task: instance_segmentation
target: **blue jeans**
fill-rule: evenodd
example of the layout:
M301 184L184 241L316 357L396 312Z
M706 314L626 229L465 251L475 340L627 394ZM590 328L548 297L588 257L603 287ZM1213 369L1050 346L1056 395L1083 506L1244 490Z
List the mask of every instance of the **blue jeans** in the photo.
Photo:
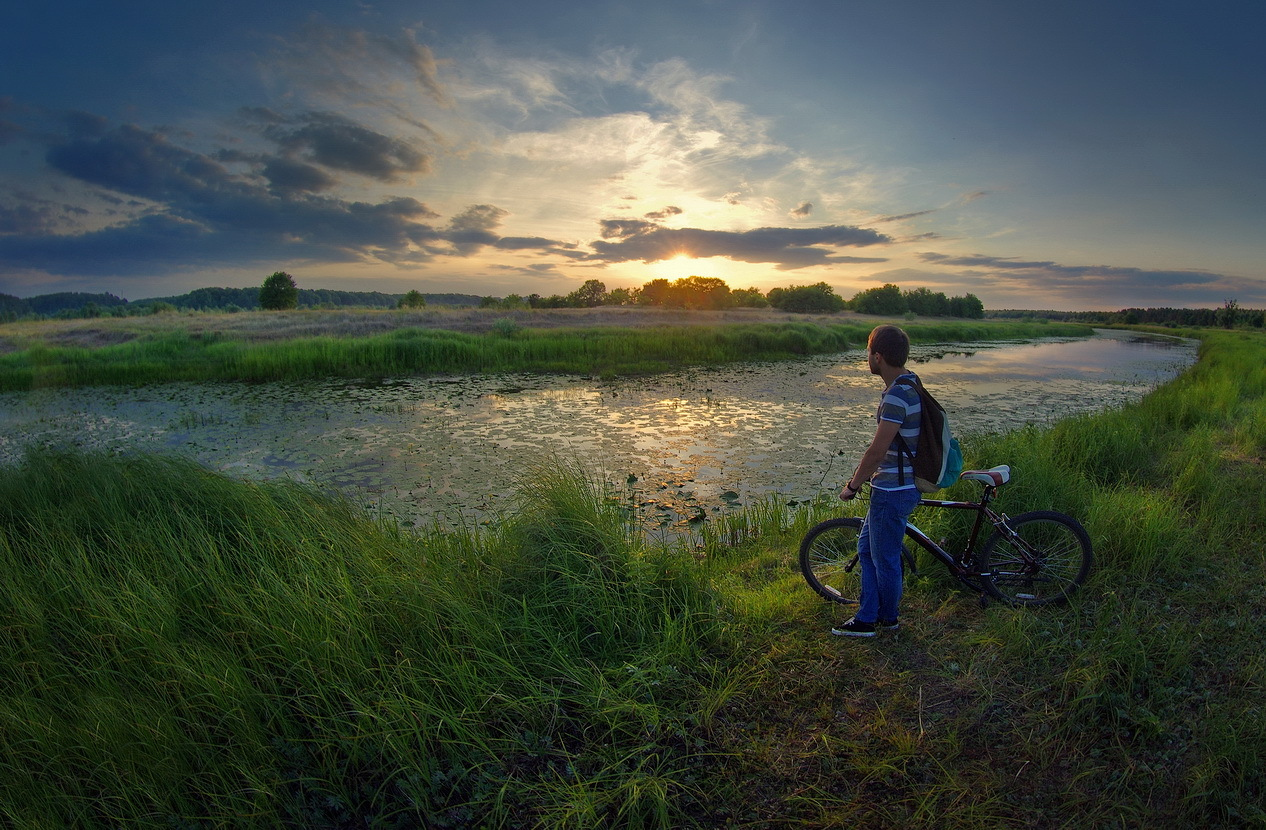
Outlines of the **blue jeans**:
M879 620L892 621L897 620L899 603L902 595L902 571L901 552L907 520L921 497L918 489L888 490L872 488L869 508L858 541L858 549L861 568L861 587L860 604L854 618L860 622L873 623Z

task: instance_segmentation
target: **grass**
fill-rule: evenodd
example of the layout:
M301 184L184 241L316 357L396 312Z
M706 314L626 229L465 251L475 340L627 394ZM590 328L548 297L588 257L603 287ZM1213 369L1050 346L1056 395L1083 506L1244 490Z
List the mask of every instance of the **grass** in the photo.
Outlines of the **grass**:
M1134 406L1017 433L968 437L968 464L1013 466L1000 506L1011 513L1049 506L1082 517L1096 544L1097 571L1068 607L1021 610L984 607L929 563L908 582L899 634L843 643L826 632L845 612L814 597L794 569L796 540L817 519L849 508L825 501L791 510L772 501L703 526L696 546L668 548L631 535L618 501L581 468L552 461L524 474L517 509L495 528L452 534L410 534L303 486L233 481L176 459L37 454L0 475L0 818L9 826L302 827L1092 827L1266 826L1266 666L1256 629L1266 609L1266 553L1259 542L1266 513L1266 341L1260 334L1205 331L1198 365ZM919 523L935 537L962 532L939 512Z
M291 336L262 340L256 327L214 328L203 317L174 317L161 323L123 321L111 330L13 324L0 330L7 333L8 352L0 353L0 392L93 385L138 385L177 381L258 381L345 377L380 377L402 375L529 371L602 376L660 372L684 366L756 360L775 360L863 347L874 321L849 318L847 323L779 322L695 324L673 315L646 315L638 328L609 325L534 328L529 314L522 323L504 316L489 320L486 331L470 332L408 324L414 317L364 313L365 325L355 326L357 316L342 312L326 322L328 334L314 334L320 320L283 327ZM1083 325L963 322L903 323L916 343L1085 335L1091 330ZM267 321L268 313L228 315L234 323L248 322L252 316ZM371 323L397 322L398 327L386 330Z

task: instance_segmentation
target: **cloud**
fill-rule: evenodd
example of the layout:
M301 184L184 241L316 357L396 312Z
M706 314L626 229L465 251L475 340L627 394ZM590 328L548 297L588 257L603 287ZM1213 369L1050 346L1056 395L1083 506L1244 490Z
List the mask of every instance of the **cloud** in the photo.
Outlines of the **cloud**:
M24 192L14 192L12 205L0 205L0 236L54 233L68 222L87 215L88 211L81 207L69 204L61 204Z
M304 191L313 193L331 189L337 184L337 179L313 165L284 158L273 158L266 163L261 171L263 176L268 179L273 188L284 192Z
M681 208L674 206L667 206L661 210L647 213L644 215L646 219L653 220L662 220L673 216L680 215L684 212Z
M808 217L812 213L814 206L812 202L805 201L796 208L791 211L791 215L798 218Z
M1153 269L1100 265L1066 265L1047 260L1027 260L978 254L962 256L923 252L917 258L936 266L965 269L952 274L946 274L945 279L983 291L1010 307L1032 307L1033 297L1039 295L1071 308L1115 308L1157 306L1187 307L1217 305L1229 298L1237 298L1256 306L1266 301L1266 288L1260 281L1200 270L1172 269Z
M317 166L281 156L255 156L238 152L203 154L178 145L162 132L126 125L102 131L94 119L79 116L71 136L53 141L45 156L50 167L78 181L103 189L122 211L110 226L79 233L54 233L49 210L13 209L3 217L10 234L0 238L0 256L13 267L43 268L53 274L95 274L151 273L210 265L284 259L351 261L417 262L435 254L428 246L438 240L460 245L472 243L460 235L474 227L476 213L465 213L446 234L425 223L438 215L412 197L387 197L376 203L314 195L333 186L334 178ZM294 139L294 147L326 163L386 178L417 164L400 146L342 119L306 118L305 126L332 129L331 134L302 133ZM247 163L247 172L234 172L226 164Z
M849 226L825 226L817 228L762 228L738 232L705 230L692 228L672 229L640 220L603 220L600 224L602 240L589 243L594 252L589 258L607 263L639 260L647 263L669 259L681 255L704 258L717 256L752 263L774 263L779 270L791 270L816 265L851 262L882 262L886 259L834 255L833 250L842 247L861 247L892 242L891 238L872 230Z
M429 167L429 158L408 142L370 130L340 115L326 112L314 112L291 118L275 120L264 128L264 135L277 144L286 159L298 158L330 169L351 172L384 182L394 182L405 178L408 174L426 172Z
M272 69L288 78L294 84L346 100L385 102L398 85L397 79L402 71L410 84L438 104L447 106L452 103L440 81L437 62L429 46L417 43L415 31L406 28L390 34L377 33L331 25L318 20L312 20L304 26L296 37L279 41L279 48L271 63Z
M936 212L937 208L891 216L888 216L872 220L875 223L887 223L901 221L926 215Z
M1155 286L1187 286L1208 284L1220 279L1220 275L1205 271L1187 270L1153 270L1130 267L1071 265L1061 265L1051 261L1029 261L976 254L969 256L952 256L935 253L921 253L917 256L923 261L945 266L979 268L991 272L1004 274L1014 272L1030 276L1039 276L1044 280L1057 285L1085 285L1092 282L1118 281Z
M470 256L483 248L497 243L499 236L492 231L501 224L508 212L492 205L482 204L471 206L451 219L448 228L442 235L443 239L453 245L459 255Z

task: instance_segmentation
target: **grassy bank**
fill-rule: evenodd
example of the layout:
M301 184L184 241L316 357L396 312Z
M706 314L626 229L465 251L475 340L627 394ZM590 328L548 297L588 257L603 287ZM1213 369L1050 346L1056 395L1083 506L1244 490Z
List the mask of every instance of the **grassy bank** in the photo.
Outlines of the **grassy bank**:
M794 570L795 542L813 520L842 508L828 501L792 512L771 502L705 527L698 549L660 550L630 539L618 509L582 473L549 464L525 476L515 517L477 535L413 536L296 485L238 483L174 460L40 455L0 476L0 816L15 826L309 827L882 826L939 827L1262 826L1266 752L1266 664L1256 626L1266 609L1266 553L1258 541L1266 514L1266 339L1257 334L1208 332L1196 367L1134 406L1037 430L967 440L968 463L1013 465L1001 507L1011 513L1049 506L1081 516L1096 543L1097 572L1069 607L1020 611L978 604L929 565L908 584L901 632L871 641L838 641L825 631L843 612L816 599ZM935 537L960 530L918 519Z
M607 376L658 372L689 365L712 365L737 361L768 360L841 351L862 346L875 321L863 320L837 324L797 322L701 325L585 326L583 317L573 318L578 325L551 329L525 327L511 317L501 317L492 331L473 333L436 328L404 327L367 335L299 335L272 341L251 339L244 329L188 328L184 318L173 317L168 326L114 332L126 342L111 342L110 332L96 332L98 345L67 345L24 324L21 336L11 335L12 350L0 355L0 392L88 385L138 385L176 381L253 381L525 371ZM915 322L905 324L914 342L927 343L1086 335L1090 329L1077 325L980 322Z

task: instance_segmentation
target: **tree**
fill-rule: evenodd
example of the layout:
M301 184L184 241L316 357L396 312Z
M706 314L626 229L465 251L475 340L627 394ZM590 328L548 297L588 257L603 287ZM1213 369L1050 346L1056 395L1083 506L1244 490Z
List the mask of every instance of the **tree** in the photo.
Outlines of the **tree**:
M949 302L949 310L951 316L967 318L980 319L984 317L984 309L982 301L973 294L968 293L964 296L951 298Z
M779 288L771 289L767 296L768 303L779 310L796 313L833 313L843 310L845 306L844 300L836 294L833 288L824 281L810 286L792 286L785 289Z
M674 305L690 309L723 309L731 306L730 288L721 278L692 276L675 280L673 285Z
M672 288L668 280L663 278L656 278L644 284L638 294L638 301L639 305L656 306L668 306Z
M1226 300L1222 309L1220 309L1217 316L1220 326L1224 328L1234 328L1239 317L1239 311L1238 302L1234 299Z
M589 279L580 288L568 295L568 306L583 308L590 308L602 305L606 294L606 288L604 283L595 279Z
M735 307L748 308L767 308L771 304L758 288L753 287L748 289L736 289L731 291L731 298Z
M927 288L920 287L903 293L909 311L921 316L947 316L949 312L949 301L945 294L940 292L933 292Z
M898 286L891 284L886 284L882 286L865 290L856 294L850 304L854 311L865 314L895 316L904 314L908 310L906 301Z
M417 309L426 307L426 301L423 295L417 290L411 290L398 300L398 308L403 309Z
M265 280L259 292L259 298L260 306L266 310L282 310L296 308L298 300L298 289L292 276L285 272L280 271L274 273Z
M618 306L632 305L636 304L637 289L631 289L622 287L618 287L611 290L606 297L605 304L609 305Z

